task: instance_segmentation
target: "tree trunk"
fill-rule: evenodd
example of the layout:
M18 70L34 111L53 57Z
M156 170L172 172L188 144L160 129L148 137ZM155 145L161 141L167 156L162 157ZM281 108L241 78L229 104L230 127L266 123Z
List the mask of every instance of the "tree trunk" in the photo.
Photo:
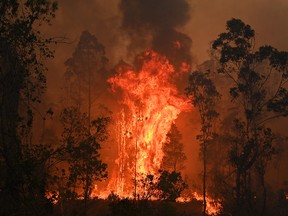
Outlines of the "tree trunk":
M21 200L21 195L20 191L22 183L22 177L20 163L22 157L20 140L17 135L17 124L19 120L18 111L20 96L20 90L24 79L23 72L19 64L17 64L17 59L13 58L7 54L6 59L2 62L0 68L1 72L0 83L1 87L0 92L1 96L0 97L0 128L0 139L1 157L3 157L5 170L4 172L5 178L4 183L6 191L1 191L2 196L7 196L5 200L11 200L7 204L13 208L20 208ZM13 211L17 211L19 209L12 209ZM15 205L14 207L11 205Z
M263 168L262 166L263 170L261 170L259 174L260 174L260 179L262 190L263 195L262 200L262 205L261 214L262 216L265 215L266 208L266 204L267 194L265 183L265 178L264 165Z
M203 145L204 145L203 148L203 215L206 216L206 167L207 163L206 152L206 143L204 140Z
M85 182L84 193L84 215L86 216L87 214L87 202L89 198L89 181L90 183L89 179L88 170L86 172Z
M241 175L239 170L238 169L240 168L237 168L236 184L236 203L238 208L240 205L241 199L240 195L241 197L241 191L240 193L241 189Z

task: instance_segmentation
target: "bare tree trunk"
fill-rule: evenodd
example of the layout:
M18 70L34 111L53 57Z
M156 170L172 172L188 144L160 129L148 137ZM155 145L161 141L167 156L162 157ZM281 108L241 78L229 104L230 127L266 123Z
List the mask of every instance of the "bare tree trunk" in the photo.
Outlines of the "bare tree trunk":
M91 77L90 62L90 57L88 54L88 61L87 65L88 69L88 123L89 133L90 131L91 115L91 102L92 104L91 97Z
M206 173L207 157L206 147L206 143L204 140L203 146L204 144L203 149L203 215L206 216Z
M241 181L240 177L241 179L241 175L238 167L237 169L236 184L236 201L237 207L239 207L241 203L240 204L241 200L241 196L240 198L241 195L241 191L240 193L241 189Z
M90 183L89 178L88 171L87 169L85 179L84 194L84 215L86 216L87 214L87 204L89 197L89 181Z
M267 194L265 183L265 169L263 164L259 165L261 166L259 171L260 181L262 189L262 195L263 195L262 199L262 203L261 214L262 216L265 215L266 208L266 204Z

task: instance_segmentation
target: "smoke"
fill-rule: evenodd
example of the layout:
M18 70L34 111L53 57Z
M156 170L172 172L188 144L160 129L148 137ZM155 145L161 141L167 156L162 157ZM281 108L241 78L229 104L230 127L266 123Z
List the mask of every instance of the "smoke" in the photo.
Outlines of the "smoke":
M123 28L127 29L131 29L134 31L140 28L147 27L151 27L156 29L167 28L175 28L184 25L189 18L189 5L186 0L133 0L122 0L120 4L120 8L123 13Z
M281 50L288 50L288 0L282 0L208 0L112 0L108 1L98 0L85 0L81 1L59 0L59 8L52 26L47 31L47 35L66 37L69 43L58 44L55 48L55 58L47 63L49 70L47 77L47 94L50 100L58 107L63 87L63 78L65 70L64 63L72 54L79 40L82 31L86 30L97 37L98 41L105 46L106 53L111 67L122 59L126 61L134 58L135 54L149 48L166 55L170 59L178 58L173 63L186 59L191 62L191 50L193 54L193 64L200 63L209 58L208 51L210 42L216 38L219 33L225 31L225 22L233 17L241 19L255 29L257 38L258 44L270 44ZM198 177L201 164L198 157L199 147L196 143L195 135L200 129L198 124L197 113L193 114L182 114L176 124L182 133L185 150L188 158L187 164L190 178ZM287 128L279 126L279 131ZM287 165L287 159L282 163ZM282 174L277 179L282 180ZM48 109L44 106L43 112ZM280 167L276 170L285 170ZM193 49L191 49L192 42L193 38ZM186 88L184 83L181 88ZM107 104L107 99L102 103ZM112 154L110 149L109 154Z
M209 58L209 50L210 42L216 39L219 34L225 31L225 27L226 21L234 17L242 20L246 23L252 26L256 33L256 41L257 45L269 44L281 50L288 50L288 40L286 39L288 36L288 0L282 0L216 0L213 1L209 0L190 0L191 6L193 9L193 16L181 30L183 32L190 36L193 40L193 63L201 64L205 60Z
M190 18L190 12L189 3L185 0L121 0L119 7L123 15L121 28L128 36L130 40L128 51L132 55L148 48L150 48L161 54L165 55L176 68L176 69L180 69L182 61L188 64L191 64L191 56L190 52L192 41L188 36L177 31L177 28L184 26Z

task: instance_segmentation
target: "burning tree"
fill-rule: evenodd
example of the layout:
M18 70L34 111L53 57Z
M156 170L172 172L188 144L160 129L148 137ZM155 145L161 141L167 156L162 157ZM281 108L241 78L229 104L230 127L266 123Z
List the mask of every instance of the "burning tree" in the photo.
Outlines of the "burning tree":
M137 178L142 174L148 174L155 175L159 170L164 155L162 146L165 141L166 135L170 128L172 123L182 111L190 109L186 99L182 98L179 94L175 85L175 78L184 71L175 71L173 67L166 58L152 51L148 51L136 57L134 66L130 66L126 64L120 65L117 70L117 74L109 80L114 91L120 93L122 100L121 102L124 106L122 110L122 116L119 120L119 156L118 161L119 171L112 187L114 191L121 195L125 194L128 195L134 190L135 196L137 192ZM132 175L134 178L134 188L131 184Z
M166 140L164 144L163 145L163 151L164 155L162 161L162 166L161 164L162 169L170 171L178 172L182 170L184 167L184 162L186 159L185 153L183 151L183 143L181 143L181 140L182 136L177 127L173 122L169 131L166 136Z

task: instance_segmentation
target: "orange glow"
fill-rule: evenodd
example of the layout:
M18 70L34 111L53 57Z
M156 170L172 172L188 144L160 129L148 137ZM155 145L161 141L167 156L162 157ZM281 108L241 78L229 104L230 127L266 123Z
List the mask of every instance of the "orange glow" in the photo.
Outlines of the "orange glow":
M207 214L212 215L218 215L220 212L222 208L221 201L222 200L215 200L208 196L206 198L206 208ZM203 196L198 194L197 192L193 192L193 196L196 200L201 201L203 201Z
M60 192L53 192L55 193L49 192L48 191L45 195L46 198L50 200L52 200L50 201L54 204L57 204L58 203L59 193Z
M173 44L176 49L180 49L182 46L181 42L177 40L178 41L174 41Z
M152 51L147 51L142 55L138 56L136 60L135 68L127 66L127 64L120 65L117 70L117 74L108 80L112 87L113 91L122 95L120 103L123 105L122 111L118 114L115 124L118 147L118 157L116 161L118 170L112 173L109 184L105 191L99 192L94 191L95 194L109 194L111 190L123 197L132 197L135 189L134 181L135 179L135 168L136 170L136 179L139 180L140 176L147 174L157 174L162 162L163 155L162 146L171 125L182 111L188 111L191 107L184 95L180 96L175 85L175 80L182 71L175 71L173 67L166 58ZM136 188L138 194L141 188Z

